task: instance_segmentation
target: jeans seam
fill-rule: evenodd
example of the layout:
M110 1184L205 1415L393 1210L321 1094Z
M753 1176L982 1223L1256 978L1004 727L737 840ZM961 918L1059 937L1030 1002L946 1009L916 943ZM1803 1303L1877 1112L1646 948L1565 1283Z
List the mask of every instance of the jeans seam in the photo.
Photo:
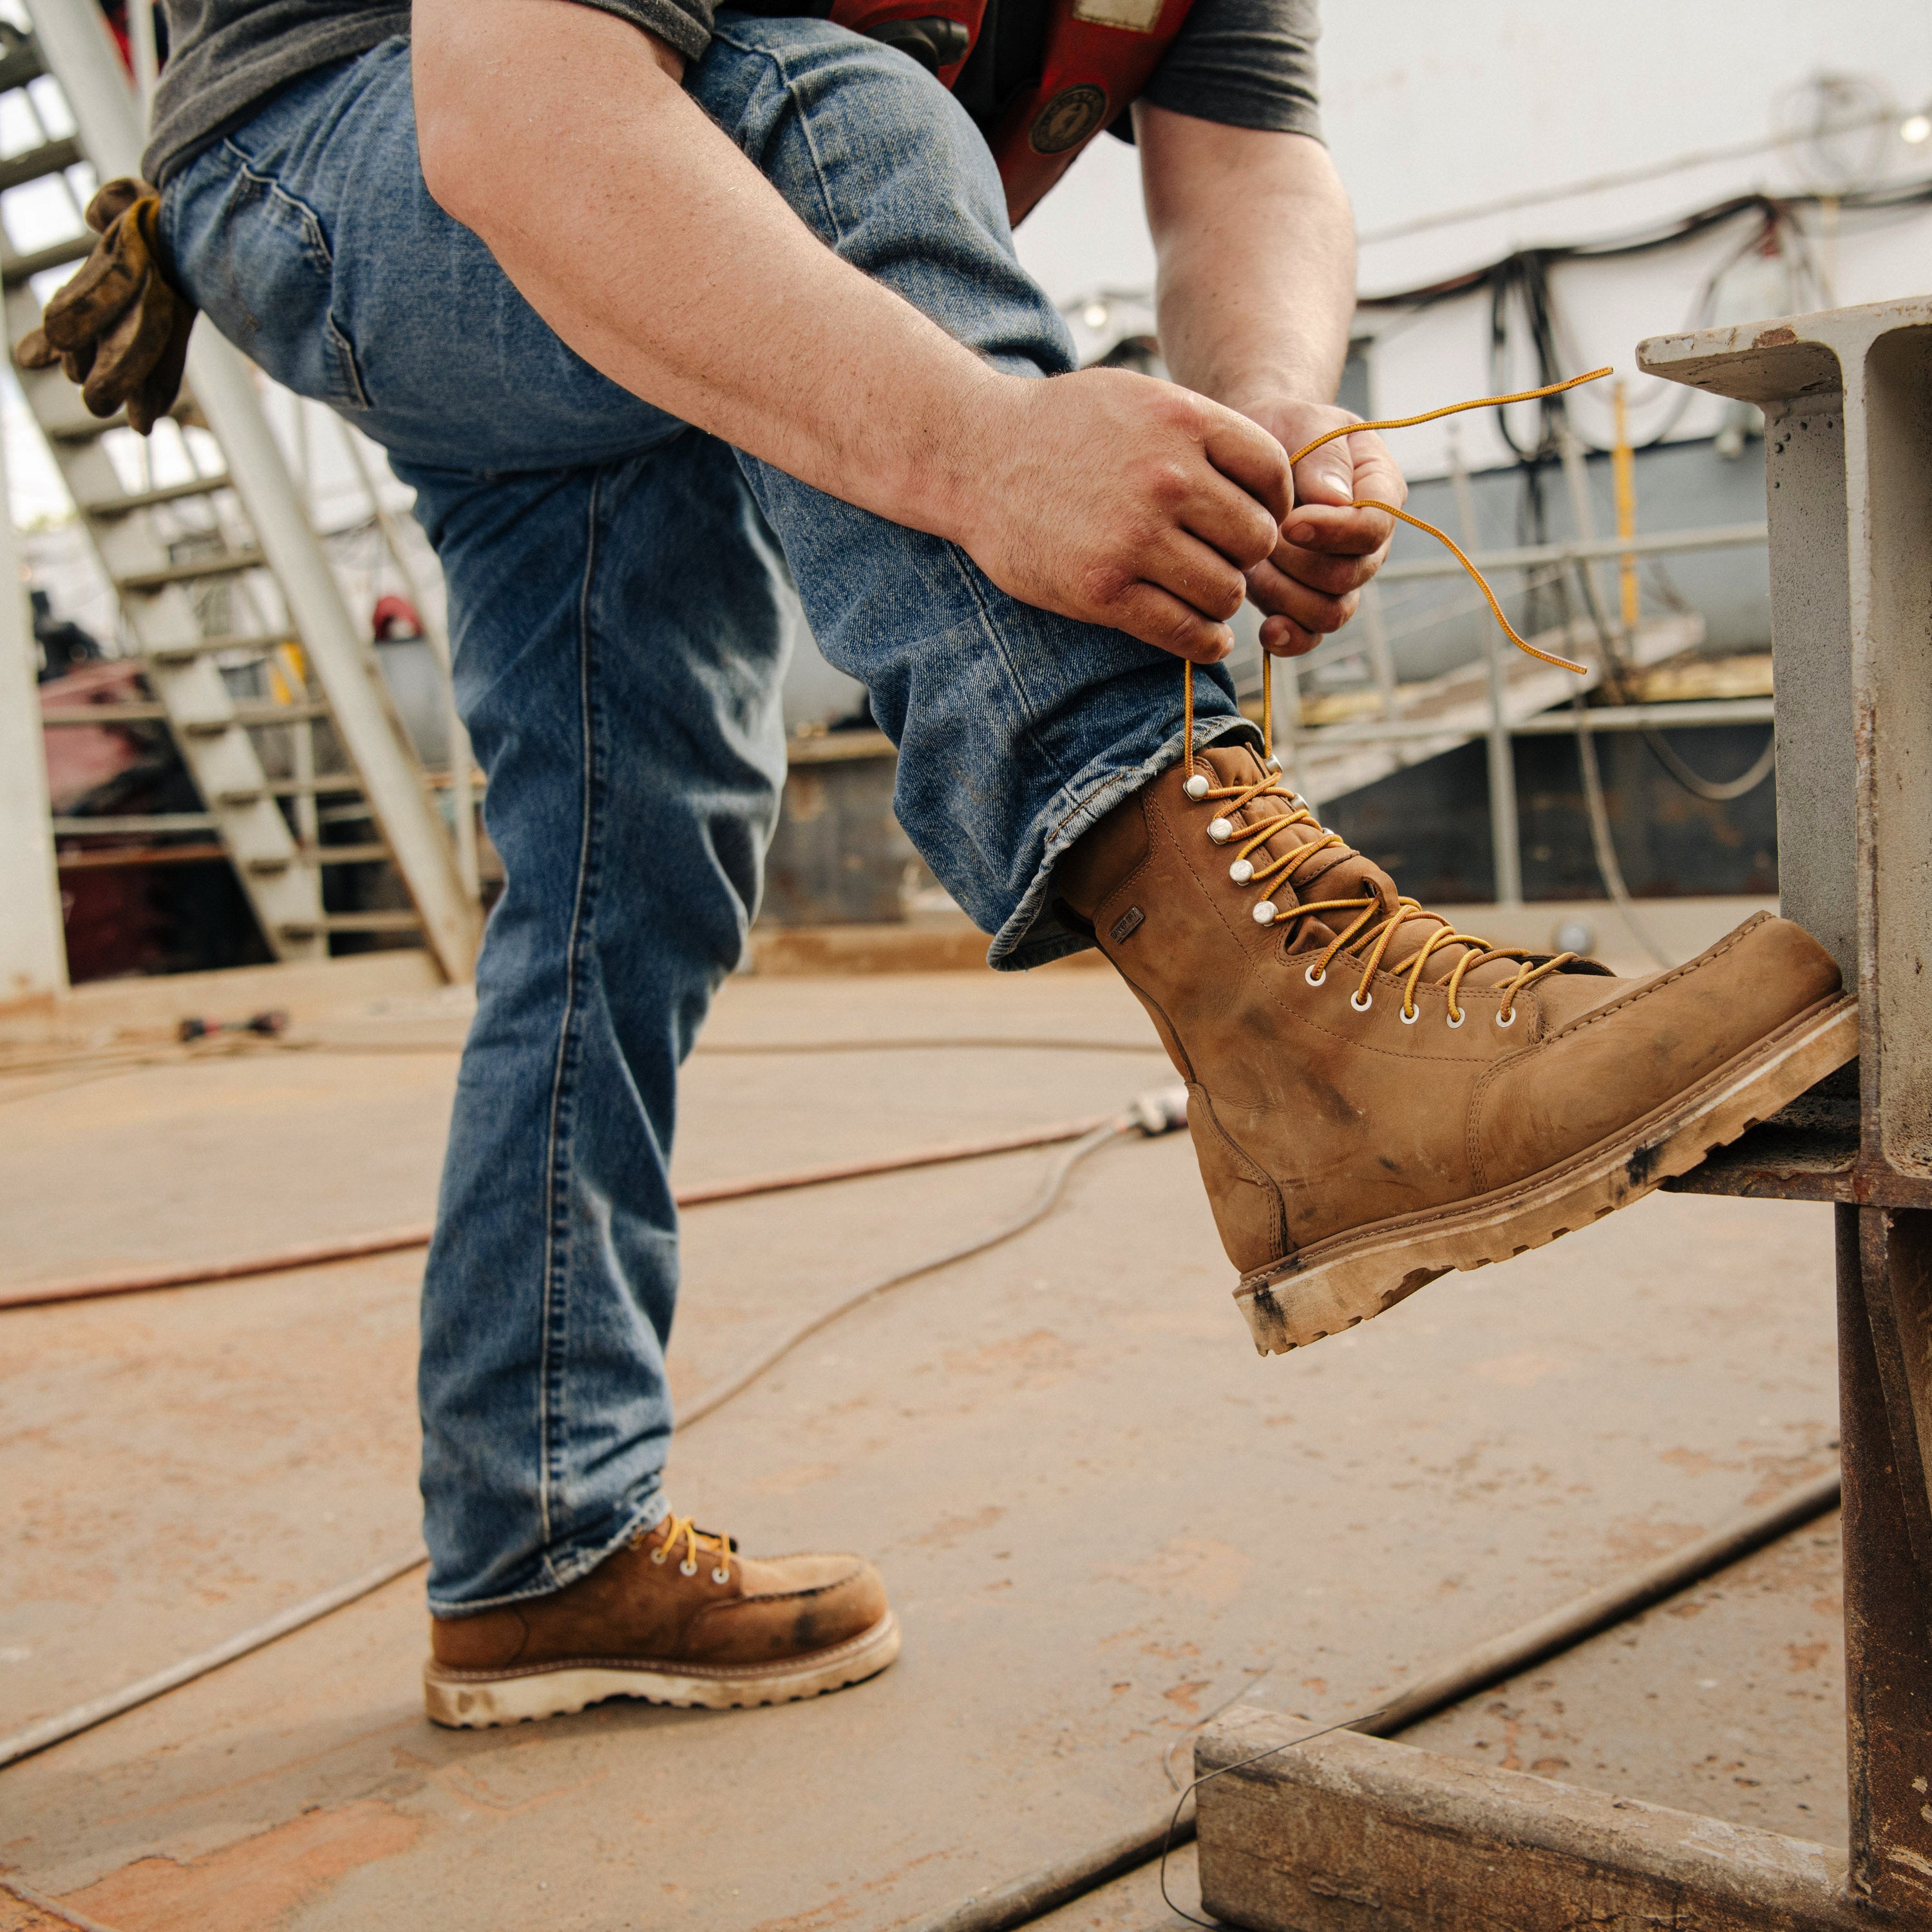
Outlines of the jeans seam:
M350 393L345 397L326 399L364 412L373 407L353 344L335 316L334 260L320 215L310 204L284 187L279 180L262 171L231 136L221 142L221 150L232 158L237 172L265 194L275 198L298 214L305 251L326 284L328 298L323 310L323 332L344 386Z
M811 114L800 97L783 58L771 49L758 46L733 38L713 25L712 37L741 52L761 58L776 75L777 83L791 106L812 166L813 175L832 238L829 244L836 252L845 233L838 220L822 159L813 136Z
M1064 772L1060 764L1037 736L1035 708L1018 665L998 624L994 622L981 590L978 570L956 542L946 542L947 556L972 602L982 631L995 652L1010 683L1019 698L1025 741L1052 776L1056 790L1072 782L1072 776Z
M316 259L316 265L322 273L332 277L334 268L333 255L318 214L310 205L286 189L278 180L260 170L251 158L230 138L224 140L222 148L234 158L238 171L260 189L276 197L299 214L306 245Z
M566 956L566 988L546 1146L543 1212L544 1260L538 1388L539 1508L544 1570L557 1588L549 1553L554 1536L550 1498L556 1456L552 1438L562 1405L556 1398L553 1340L560 1319L567 1314L567 1297L560 1281L560 1253L563 1269L568 1268L568 1192L560 1178L570 1132L569 1105L574 1065L583 940L590 903L595 836L596 765L591 692L591 590L598 560L598 529L602 478L592 482L586 506L586 558L579 600L580 718L584 776L581 802L584 818L572 923ZM560 1208L565 1224L560 1236Z

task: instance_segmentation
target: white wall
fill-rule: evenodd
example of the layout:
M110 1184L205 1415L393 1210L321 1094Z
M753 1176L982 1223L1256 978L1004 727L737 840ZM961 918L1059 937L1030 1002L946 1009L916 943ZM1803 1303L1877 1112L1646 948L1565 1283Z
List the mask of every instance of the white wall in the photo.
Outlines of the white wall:
M1917 0L1861 0L1855 8L1804 0L1719 0L1697 8L1649 0L1598 8L1532 0L1328 0L1322 56L1328 140L1354 201L1363 243L1360 284L1366 293L1414 286L1488 262L1518 246L1595 239L1666 220L1738 194L1841 184L1812 144L1771 145L1792 91L1822 70L1865 77L1897 110L1875 158L1884 178L1932 177L1932 140L1914 147L1898 137L1897 124L1932 98L1932 10ZM1103 140L1020 232L1022 260L1063 304L1099 290L1145 289L1153 266L1132 152ZM1624 262L1559 268L1554 280L1571 367L1612 362L1628 374L1638 338L1682 326L1702 284L1745 238L1742 224L1685 247ZM1790 292L1783 264L1743 262L1716 292L1721 320L1883 298L1932 286L1932 217L1918 210L1877 221L1846 214L1834 236L1816 211L1804 216L1818 273ZM1375 408L1407 415L1487 387L1487 299L1479 296L1414 317L1366 310L1360 326L1382 338L1372 358ZM1695 153L1750 144L1757 150L1588 192L1553 193L1601 176L1652 168ZM1405 432L1398 451L1412 475L1438 473L1446 464L1442 431ZM1678 401L1680 392L1636 379L1630 387L1639 438ZM1487 417L1466 421L1464 449L1477 466L1507 459ZM1721 405L1697 399L1674 433L1710 434ZM1585 430L1607 436L1606 394L1576 404ZM1527 194L1538 200L1504 212L1444 220L1478 205ZM1863 158L1860 135L1838 145L1847 158ZM1426 220L1432 226L1384 238L1386 231Z

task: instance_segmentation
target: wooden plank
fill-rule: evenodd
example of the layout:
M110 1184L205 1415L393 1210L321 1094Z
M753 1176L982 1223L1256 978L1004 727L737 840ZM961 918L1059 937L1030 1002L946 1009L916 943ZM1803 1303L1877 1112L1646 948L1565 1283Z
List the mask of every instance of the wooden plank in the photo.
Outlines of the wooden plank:
M1243 1765L1242 1762L1294 1737L1301 1727L1280 1714L1237 1706L1204 1733L1197 1750L1197 1775L1241 1764L1199 1786L1196 1795L1202 1899L1212 1915L1259 1932L1526 1932L1586 1925L1600 1932L1694 1927L1701 1932L1870 1932L1870 1915L1847 1900L1844 1858L1816 1844L1343 1732Z

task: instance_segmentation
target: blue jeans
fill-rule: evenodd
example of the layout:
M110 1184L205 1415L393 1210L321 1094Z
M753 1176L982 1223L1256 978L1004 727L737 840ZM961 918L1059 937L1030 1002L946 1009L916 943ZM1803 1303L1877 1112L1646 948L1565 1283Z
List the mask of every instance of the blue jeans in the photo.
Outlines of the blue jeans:
M992 964L1025 968L1087 944L1052 910L1052 866L1089 826L1179 754L1180 682L1176 661L1120 633L1053 616L1006 596L957 547L847 506L638 400L578 358L522 299L481 242L428 197L418 160L406 40L308 76L184 166L166 184L161 232L178 275L213 323L281 383L334 407L390 452L446 573L458 704L488 778L486 820L508 878L487 928L424 1292L420 1395L431 1608L455 1615L560 1588L664 1511L659 1484L673 1421L663 1364L676 1291L677 1225L668 1176L678 1076L717 987L742 956L786 766L779 700L785 636L775 578L788 566L821 650L868 688L875 718L901 748L895 809L936 875L992 940ZM725 15L688 87L820 237L1004 370L1052 376L1071 367L1071 345L1058 311L1018 267L991 155L958 104L907 57L826 22ZM1200 742L1244 729L1220 673L1201 681Z

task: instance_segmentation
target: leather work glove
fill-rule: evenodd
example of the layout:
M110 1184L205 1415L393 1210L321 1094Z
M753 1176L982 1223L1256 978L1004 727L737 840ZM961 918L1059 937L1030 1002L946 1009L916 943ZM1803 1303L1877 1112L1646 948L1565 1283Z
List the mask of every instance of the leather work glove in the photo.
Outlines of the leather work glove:
M16 360L22 368L41 370L58 362L69 379L81 385L83 400L91 414L104 418L124 406L130 424L144 435L169 411L179 391L196 307L172 284L161 268L156 226L160 204L158 191L137 178L121 178L101 186L86 209L86 221L101 238L82 268L47 303L40 326L24 335L16 349Z

